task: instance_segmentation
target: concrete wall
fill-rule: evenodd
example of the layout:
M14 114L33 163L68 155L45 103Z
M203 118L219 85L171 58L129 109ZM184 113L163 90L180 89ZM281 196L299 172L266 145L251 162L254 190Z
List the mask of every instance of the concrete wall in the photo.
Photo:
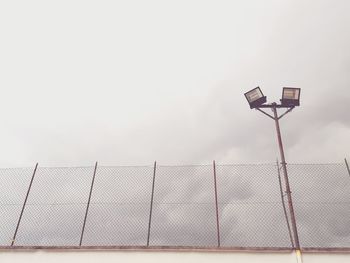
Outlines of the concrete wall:
M262 263L266 262L271 263L294 263L298 261L294 253L257 253L223 252L151 252L121 251L49 251L45 250L29 251L22 251L4 250L0 252L0 263L15 263L19 262L34 263L40 262L51 263L96 263L94 262L103 263L117 262L130 263L138 262L147 263L155 263L160 262L173 263L177 262L186 263L200 262L207 263L228 263L237 262ZM335 263L346 263L350 262L350 254L341 254L312 253L303 255L303 263Z

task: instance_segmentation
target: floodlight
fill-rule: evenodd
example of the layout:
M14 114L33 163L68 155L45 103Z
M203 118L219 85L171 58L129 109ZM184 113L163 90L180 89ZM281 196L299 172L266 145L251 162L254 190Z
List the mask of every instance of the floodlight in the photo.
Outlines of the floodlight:
M284 87L283 89L281 103L284 106L299 106L300 104L300 88L296 88Z
M258 87L255 88L249 91L244 94L249 104L251 109L254 108L255 108L265 103L266 103L266 96L264 96L260 88Z

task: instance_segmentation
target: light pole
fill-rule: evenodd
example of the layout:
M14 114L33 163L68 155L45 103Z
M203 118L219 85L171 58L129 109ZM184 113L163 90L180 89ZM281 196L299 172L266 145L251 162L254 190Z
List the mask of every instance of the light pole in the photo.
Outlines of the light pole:
M283 88L281 104L274 103L266 104L266 98L263 94L259 87L251 90L244 94L247 99L251 109L255 109L274 120L276 128L278 144L279 146L281 162L285 181L286 187L286 191L287 197L292 226L293 236L295 248L299 254L300 250L300 245L299 241L297 228L291 193L288 176L283 145L281 135L279 120L288 113L293 110L295 106L300 106L300 88ZM282 108L288 109L284 113L278 116L277 109ZM265 108L272 108L273 116L263 110Z

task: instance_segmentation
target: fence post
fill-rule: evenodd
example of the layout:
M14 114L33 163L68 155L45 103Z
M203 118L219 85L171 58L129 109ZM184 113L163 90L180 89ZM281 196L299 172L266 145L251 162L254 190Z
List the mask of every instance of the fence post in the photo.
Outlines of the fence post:
M14 235L12 239L11 246L15 246L14 245L16 238L17 234L21 221L24 211L28 198L32 185L37 169L38 165L38 163L36 163L31 179L26 195L22 208L19 219L17 223L17 224Z
M349 165L346 158L345 159L344 158L345 162L349 176L350 176L350 170Z
M152 187L151 200L150 207L149 222L148 226L147 243L147 247L149 246L150 238L151 224L152 216L153 206L154 192L155 184L156 168L156 161L154 162L153 173Z
M97 166L98 163L96 162L95 164L93 176L91 185L89 195L88 201L85 214L82 230L80 239L79 246L83 245L82 244L85 228L88 213L91 199L92 193L93 188L96 174Z
M217 186L216 166L215 160L213 162L213 166L214 184L215 201L216 213L216 221L217 233L217 237L218 247L220 247L220 229L219 218L218 203Z

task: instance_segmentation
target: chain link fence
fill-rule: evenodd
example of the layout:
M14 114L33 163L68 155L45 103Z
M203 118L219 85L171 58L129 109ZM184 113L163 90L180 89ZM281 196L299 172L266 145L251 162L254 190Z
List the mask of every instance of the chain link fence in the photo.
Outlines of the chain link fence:
M240 165L217 165L214 161L213 165L168 166L160 165L115 167L105 166L50 168L45 167L31 168L0 169L0 247L6 248L17 247L156 247L231 248L293 249L293 241L283 173L279 164ZM292 194L300 243L302 249L341 249L350 250L350 174L345 164L288 164L287 167Z
M290 164L288 169L291 186L293 193L293 199L300 242L302 247L323 247L334 248L345 247L350 248L350 175L347 170L345 164Z

